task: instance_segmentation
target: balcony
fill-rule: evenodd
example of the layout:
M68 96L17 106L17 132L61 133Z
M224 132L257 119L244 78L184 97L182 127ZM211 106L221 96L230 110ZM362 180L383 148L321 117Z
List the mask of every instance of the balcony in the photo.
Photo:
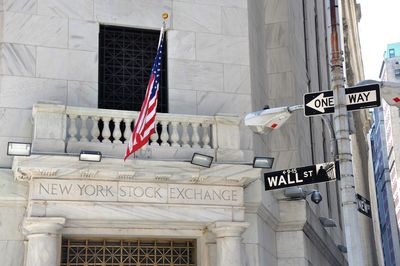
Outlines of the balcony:
M126 148L126 140L130 137L133 126L139 112L86 108L45 103L36 103L33 108L33 144L32 149L34 153L45 153L76 154L83 150L92 150L101 151L104 156L115 158L123 158ZM143 159L182 160L190 160L193 153L197 152L212 156L219 162L250 162L253 153L249 150L242 150L240 144L240 117L228 115L202 116L158 113L156 118L157 122L157 130L151 137L148 144L135 153L135 157Z

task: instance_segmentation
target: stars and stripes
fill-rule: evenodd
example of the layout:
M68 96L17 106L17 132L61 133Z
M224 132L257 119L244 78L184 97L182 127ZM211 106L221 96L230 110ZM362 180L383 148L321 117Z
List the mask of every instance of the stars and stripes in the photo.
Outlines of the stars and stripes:
M157 106L159 85L160 78L161 64L163 47L164 31L164 26L160 33L160 37L157 52L152 68L149 82L147 88L144 100L138 118L135 123L134 129L130 138L128 144L124 159L125 160L133 153L139 149L147 143L151 135L155 132L156 116L156 110Z

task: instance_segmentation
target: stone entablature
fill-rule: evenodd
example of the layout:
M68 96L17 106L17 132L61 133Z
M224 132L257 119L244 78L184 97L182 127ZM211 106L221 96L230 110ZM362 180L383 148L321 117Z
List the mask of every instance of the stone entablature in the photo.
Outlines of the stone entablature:
M79 154L71 156L35 155L28 157L15 157L12 168L16 180L49 179L99 180L102 181L130 181L148 183L194 184L222 186L245 186L251 182L261 177L261 170L248 165L236 163L229 164L219 163L215 163L210 168L206 168L194 165L189 162L171 161L163 161L136 159L129 159L124 162L123 159L102 158L101 163L79 161Z
M196 185L190 184L147 183L112 181L84 180L48 179L34 179L31 184L30 195L30 200L47 200L80 201L121 202L152 203L169 204L219 205L232 206L243 206L243 188L241 187Z
M13 166L14 175L17 180L29 181L28 216L62 216L70 220L88 219L92 221L102 219L112 220L151 221L178 222L176 221L202 222L205 226L212 221L244 221L244 212L243 187L259 178L262 170L254 169L251 165L229 164L215 164L208 168L199 167L188 162L181 162L141 160L128 160L104 158L100 163L79 161L78 156L64 156L32 155L28 157L16 157ZM96 174L87 175L88 171Z

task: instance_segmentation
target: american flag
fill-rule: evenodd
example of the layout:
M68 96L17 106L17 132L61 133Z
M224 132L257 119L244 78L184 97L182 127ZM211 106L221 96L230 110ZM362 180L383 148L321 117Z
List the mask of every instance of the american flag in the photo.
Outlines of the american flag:
M149 82L147 88L144 100L138 118L135 123L134 129L130 138L128 144L124 159L125 160L133 153L139 149L147 143L151 135L155 132L156 116L156 112L158 97L158 93L160 77L160 72L162 55L164 34L164 27L161 29L157 52L152 68Z

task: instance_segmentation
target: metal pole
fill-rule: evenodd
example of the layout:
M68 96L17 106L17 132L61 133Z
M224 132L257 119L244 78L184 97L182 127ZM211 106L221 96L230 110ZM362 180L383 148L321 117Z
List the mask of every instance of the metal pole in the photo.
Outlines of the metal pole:
M351 146L349 134L349 128L344 85L343 60L340 38L340 32L339 25L340 21L338 0L329 0L329 6L331 37L331 85L334 92L335 107L334 120L334 126L338 149L338 153L341 176L340 185L343 215L344 229L348 254L348 262L350 266L365 266L364 259L362 252L362 240L359 227L357 205L355 195L355 185L353 172Z

